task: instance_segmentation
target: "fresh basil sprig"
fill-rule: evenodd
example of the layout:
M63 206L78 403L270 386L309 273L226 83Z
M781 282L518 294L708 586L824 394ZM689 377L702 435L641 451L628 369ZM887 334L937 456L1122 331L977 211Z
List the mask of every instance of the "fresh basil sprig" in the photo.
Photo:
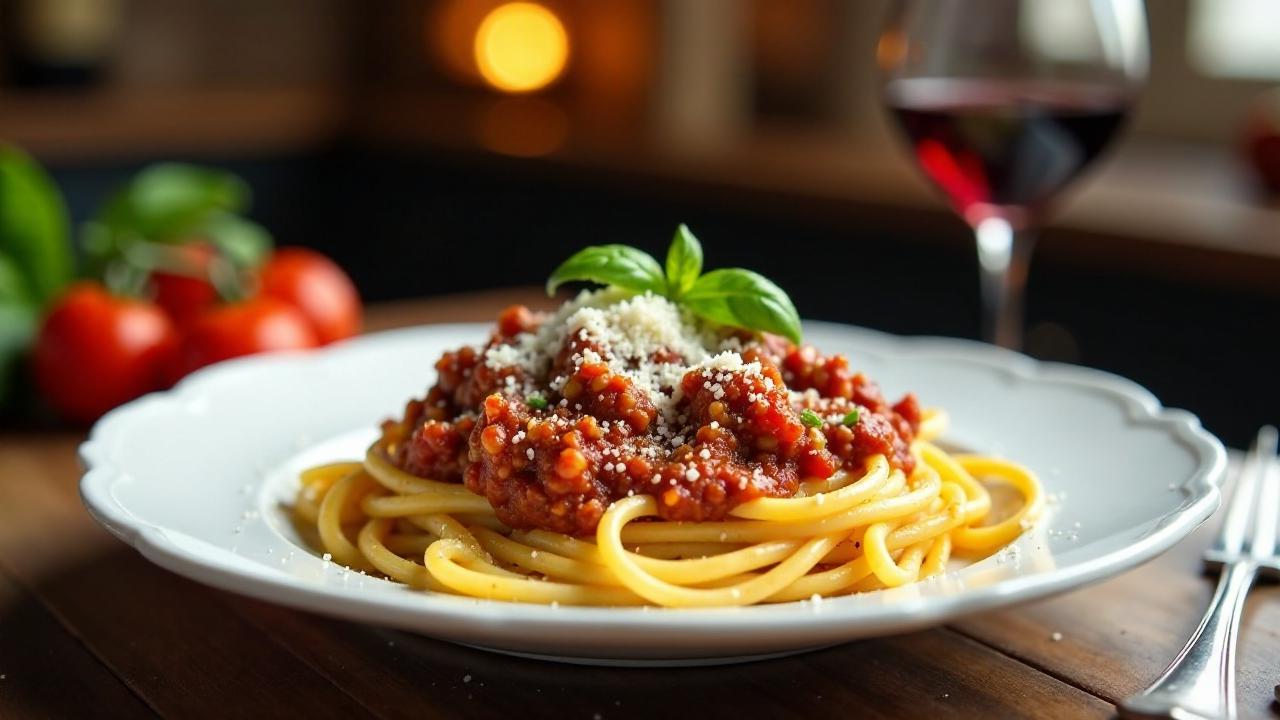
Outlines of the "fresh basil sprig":
M666 257L667 292L669 297L675 299L680 297L694 285L701 273L703 264L703 253L700 243L683 222L678 226Z
M662 269L653 257L644 252L626 245L611 244L588 247L572 256L558 267L549 278L546 285L547 295L552 295L559 286L568 281L589 281L641 292L648 291L658 294L665 294L666 282Z
M796 309L785 292L766 278L752 271L734 268L713 271L701 276L688 291L679 298L679 302L699 316L722 324L769 332L784 336L797 343L801 341L800 319Z
M719 269L702 275L703 255L700 243L687 227L681 223L666 254L666 273L653 257L635 248L616 244L584 248L561 264L548 279L546 288L549 295L567 281L588 281L638 292L649 292L669 298L700 317L724 325L778 334L798 343L802 340L799 315L787 294L771 281L755 272L739 268Z

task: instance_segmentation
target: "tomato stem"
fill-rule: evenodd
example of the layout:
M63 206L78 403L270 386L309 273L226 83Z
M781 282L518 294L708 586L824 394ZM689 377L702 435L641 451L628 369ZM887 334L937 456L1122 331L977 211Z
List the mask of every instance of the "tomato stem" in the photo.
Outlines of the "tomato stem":
M110 262L105 268L103 274L103 283L112 295L119 297L141 297L146 286L149 273L144 269L126 260Z
M247 284L245 275L241 271L219 251L208 263L208 279L224 302L234 302L248 298L251 294Z

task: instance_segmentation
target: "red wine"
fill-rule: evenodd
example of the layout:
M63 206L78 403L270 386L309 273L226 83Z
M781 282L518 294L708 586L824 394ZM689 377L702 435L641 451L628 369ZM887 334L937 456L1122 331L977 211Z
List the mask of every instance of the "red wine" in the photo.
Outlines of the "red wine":
M991 215L1013 215L1037 212L1103 149L1120 124L1128 107L1128 95L1115 88L1090 84L919 78L893 81L886 87L887 102L910 140L919 165L971 224Z

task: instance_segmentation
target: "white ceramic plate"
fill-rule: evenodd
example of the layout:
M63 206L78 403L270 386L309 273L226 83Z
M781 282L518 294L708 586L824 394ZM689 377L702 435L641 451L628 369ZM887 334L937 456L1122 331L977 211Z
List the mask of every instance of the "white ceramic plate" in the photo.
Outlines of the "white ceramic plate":
M407 398L422 394L433 380L432 365L443 350L484 339L486 325L431 326L373 335L319 352L258 357L229 362L195 374L172 391L148 396L106 415L80 450L87 471L80 485L84 502L95 519L164 568L217 587L303 609L502 651L586 662L719 662L789 652L939 624L957 617L1046 596L1106 578L1152 558L1186 535L1216 509L1226 456L1221 445L1187 412L1164 409L1148 391L1115 376L1076 367L1043 363L977 343L937 338L899 338L846 326L810 323L805 338L824 350L845 352L893 397L913 389L926 405L943 406L951 415L950 443L1017 459L1038 471L1052 498L1049 515L1015 543L1016 548L916 585L848 597L750 608L682 610L552 607L466 599L416 591L326 563L300 541L283 506L293 497L298 469L320 461L360 457L382 419L400 413Z

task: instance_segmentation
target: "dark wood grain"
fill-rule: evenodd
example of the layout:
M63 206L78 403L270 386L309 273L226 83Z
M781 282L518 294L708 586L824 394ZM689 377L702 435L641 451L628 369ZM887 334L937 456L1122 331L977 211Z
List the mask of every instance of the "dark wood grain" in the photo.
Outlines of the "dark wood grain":
M71 717L91 710L96 718L152 718L156 715L58 623L37 600L0 572L0 717Z
M1102 717L1111 714L1111 705L947 629L855 643L783 659L732 666L670 669L586 667L528 660L461 647L421 637L313 617L247 600L236 602L244 615L369 707L388 718L412 718L445 714L466 717L517 717L531 712L536 718L566 712L571 716L613 718L677 716L739 718L747 708L753 717L806 717L853 713L868 717Z
M18 580L74 633L95 656L161 715L176 717L258 717L266 709L317 718L367 717L368 711L226 607L223 596L157 568L97 526L79 504L76 488L75 437L0 440L0 508L9 509L0 521L0 568Z
M1204 530L1153 563L1104 584L1048 601L970 619L948 628L856 643L779 660L715 668L657 669L587 668L512 658L395 632L318 617L208 589L159 569L96 526L78 502L75 449L80 433L10 434L0 439L0 675L0 717L91 715L199 717L510 717L516 715L617 718L677 714L728 716L1015 717L1093 717L1109 715L1114 701L1147 684L1176 652L1205 606L1213 581L1200 577L1197 556L1208 538ZM1280 669L1280 620L1274 588L1262 588L1250 601L1240 667L1242 715L1267 718L1271 688ZM368 326L381 329L419 322L487 320L512 301L550 304L535 288L461 296L377 308Z

